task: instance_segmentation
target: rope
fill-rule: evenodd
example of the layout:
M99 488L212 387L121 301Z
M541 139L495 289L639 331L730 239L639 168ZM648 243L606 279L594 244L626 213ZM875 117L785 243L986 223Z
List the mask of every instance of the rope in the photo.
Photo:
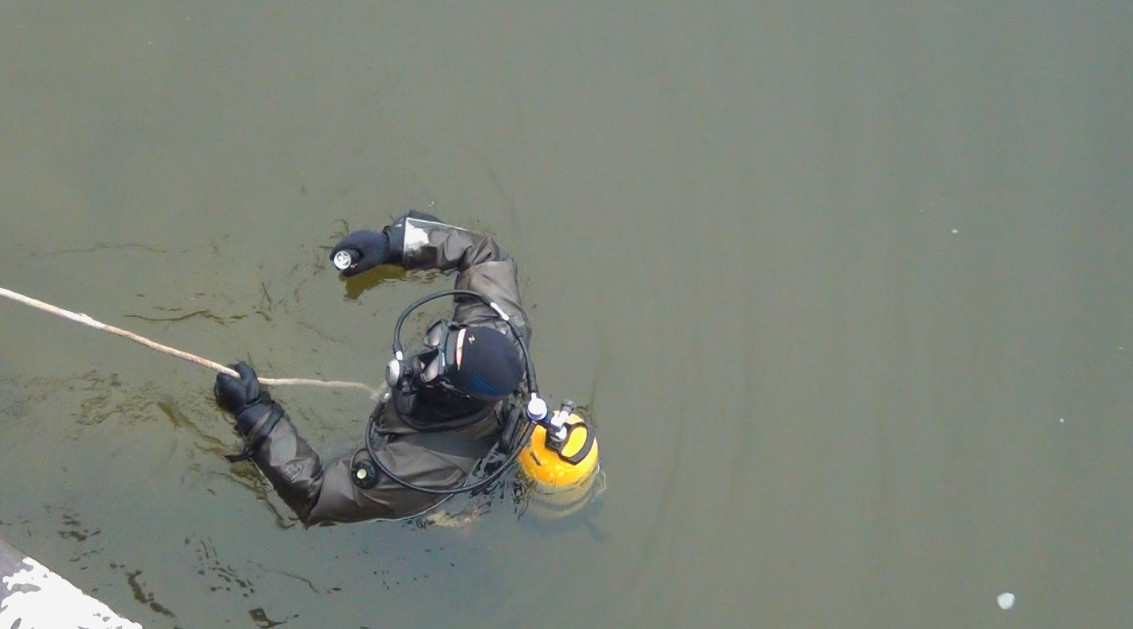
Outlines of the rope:
M7 289L0 288L0 295L7 298L55 315L128 339L160 352L165 353L234 377L240 377L236 371L219 363L178 349L161 344L126 330L100 322L83 313L71 312ZM328 381L304 378L258 378L261 383L269 385L306 385L330 388L351 388L366 391L374 401L380 396L381 391L359 382L341 381Z

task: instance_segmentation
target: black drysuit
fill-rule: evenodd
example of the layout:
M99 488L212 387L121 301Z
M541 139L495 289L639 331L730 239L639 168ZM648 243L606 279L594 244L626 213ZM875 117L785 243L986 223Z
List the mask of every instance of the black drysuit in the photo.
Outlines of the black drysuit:
M271 427L265 417L254 423L246 438L248 443L260 442L251 458L305 525L417 516L438 503L445 497L407 489L379 472L376 485L365 489L354 482L351 469L354 462L370 458L364 444L324 464L285 415ZM414 484L431 488L458 487L498 440L506 415L514 411L511 397L494 403L432 399L421 393L405 395L396 389L388 402L377 406L375 453L388 470ZM527 340L531 332L519 298L516 263L490 238L470 231L410 214L385 229L390 238L390 262L411 270L457 271L455 287L484 293L508 315ZM474 298L456 296L452 321L456 323L491 326L510 336L520 352L511 327L486 304ZM266 425L267 435L260 434Z

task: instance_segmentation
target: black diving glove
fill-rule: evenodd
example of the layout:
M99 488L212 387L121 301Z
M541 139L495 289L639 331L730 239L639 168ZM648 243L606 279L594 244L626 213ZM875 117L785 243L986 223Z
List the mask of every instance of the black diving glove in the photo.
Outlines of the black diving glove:
M214 395L218 404L224 409L235 416L237 430L245 437L257 421L276 406L267 392L262 390L256 372L248 365L242 361L230 366L239 373L239 379L226 373L218 373L214 387Z
M340 251L347 251L351 256L353 263L347 268L342 270L342 274L348 278L387 262L389 256L390 244L389 236L384 232L377 232L369 230L359 230L350 233L334 246L329 257L332 261Z

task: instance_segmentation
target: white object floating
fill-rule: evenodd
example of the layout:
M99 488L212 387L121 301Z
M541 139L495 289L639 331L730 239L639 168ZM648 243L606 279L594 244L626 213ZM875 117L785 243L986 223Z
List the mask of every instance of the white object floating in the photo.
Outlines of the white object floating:
M0 627L85 627L101 629L142 629L141 625L120 617L103 603L87 595L65 579L0 539Z
M1005 592L998 595L997 600L998 606L1003 610L1008 610L1013 607L1015 600L1015 595L1009 592Z

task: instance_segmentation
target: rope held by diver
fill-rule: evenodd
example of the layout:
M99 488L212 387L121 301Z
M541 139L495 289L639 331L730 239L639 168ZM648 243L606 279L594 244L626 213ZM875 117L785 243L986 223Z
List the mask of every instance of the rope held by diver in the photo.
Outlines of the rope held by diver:
M100 322L85 314L72 312L4 288L0 287L0 295L7 298L78 323L131 340L150 348L235 377L240 376L235 370L214 361L171 347L156 342L126 330ZM381 392L363 383L346 381L327 381L304 378L258 378L261 383L269 385L307 385L331 388L352 388L366 391L375 400Z

